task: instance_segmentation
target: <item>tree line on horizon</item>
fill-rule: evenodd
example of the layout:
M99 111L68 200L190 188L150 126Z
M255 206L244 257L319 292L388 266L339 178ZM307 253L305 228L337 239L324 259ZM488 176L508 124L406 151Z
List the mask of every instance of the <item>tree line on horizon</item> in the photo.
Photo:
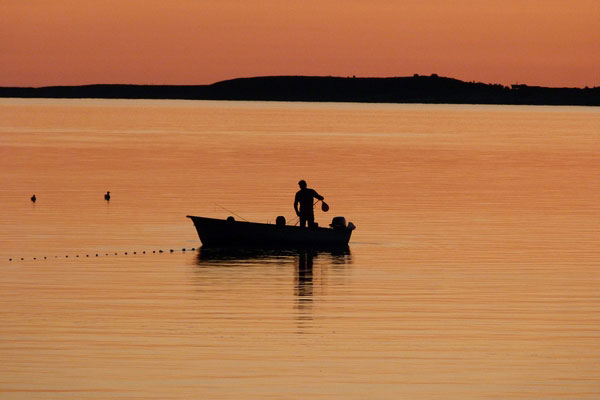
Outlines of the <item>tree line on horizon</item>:
M293 101L330 102L473 104L550 105L569 105L600 106L600 87L587 88L555 88L517 84L509 86L476 82L467 82L434 74L426 76L416 74L410 77L370 78L343 77L281 76L273 76L231 79L208 85L150 85L104 84L73 86L52 86L36 88L14 87L0 87L0 97L33 98L93 98L116 99L159 99Z

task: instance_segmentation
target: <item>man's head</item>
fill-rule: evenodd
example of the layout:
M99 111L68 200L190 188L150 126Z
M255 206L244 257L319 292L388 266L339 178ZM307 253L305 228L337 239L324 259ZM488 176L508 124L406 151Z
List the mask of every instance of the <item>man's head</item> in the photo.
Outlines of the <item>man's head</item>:
M300 180L298 183L298 184L301 189L305 189L307 187L307 183L303 180Z

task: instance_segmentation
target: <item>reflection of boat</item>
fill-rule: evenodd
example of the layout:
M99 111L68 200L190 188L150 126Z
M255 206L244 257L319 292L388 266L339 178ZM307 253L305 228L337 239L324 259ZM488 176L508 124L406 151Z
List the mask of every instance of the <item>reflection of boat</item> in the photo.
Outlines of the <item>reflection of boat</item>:
M311 247L293 249L287 248L256 248L234 247L208 247L204 246L198 250L197 260L198 264L213 263L239 265L239 262L255 263L257 262L271 262L295 260L298 257L303 265L302 259L309 257L311 259L319 254L328 256L332 260L332 264L345 264L351 255L349 246L343 244L342 246L318 247L319 248Z
M203 246L232 246L261 247L278 247L333 246L348 245L354 226L351 222L347 226L344 217L335 217L330 228L316 227L307 228L285 225L285 220L281 221L278 216L278 224L269 224L235 221L232 216L226 220L192 216L186 216L193 221Z

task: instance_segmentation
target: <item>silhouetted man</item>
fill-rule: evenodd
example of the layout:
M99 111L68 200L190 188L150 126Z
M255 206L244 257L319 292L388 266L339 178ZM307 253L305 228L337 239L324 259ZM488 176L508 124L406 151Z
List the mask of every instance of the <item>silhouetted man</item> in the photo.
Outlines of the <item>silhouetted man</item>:
M294 207L297 215L300 219L300 226L305 227L307 223L309 227L313 226L314 220L313 199L323 200L325 198L318 194L315 190L308 188L306 183L303 179L298 182L300 189L295 196Z

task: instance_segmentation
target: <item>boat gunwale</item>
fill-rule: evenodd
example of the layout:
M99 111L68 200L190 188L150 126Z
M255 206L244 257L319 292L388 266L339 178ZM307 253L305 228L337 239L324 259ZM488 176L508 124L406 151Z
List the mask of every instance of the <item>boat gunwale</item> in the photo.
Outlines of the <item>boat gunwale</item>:
M324 227L320 226L307 228L293 225L280 225L269 223L265 223L246 221L241 221L237 220L229 221L226 219L213 218L196 216L190 215L186 215L187 218L194 219L201 219L205 220L216 221L226 223L234 223L254 225L263 226L270 226L279 228L292 229L309 229L313 231L337 231L339 230L332 227ZM343 230L349 230L348 228ZM343 229L339 229L340 231Z

